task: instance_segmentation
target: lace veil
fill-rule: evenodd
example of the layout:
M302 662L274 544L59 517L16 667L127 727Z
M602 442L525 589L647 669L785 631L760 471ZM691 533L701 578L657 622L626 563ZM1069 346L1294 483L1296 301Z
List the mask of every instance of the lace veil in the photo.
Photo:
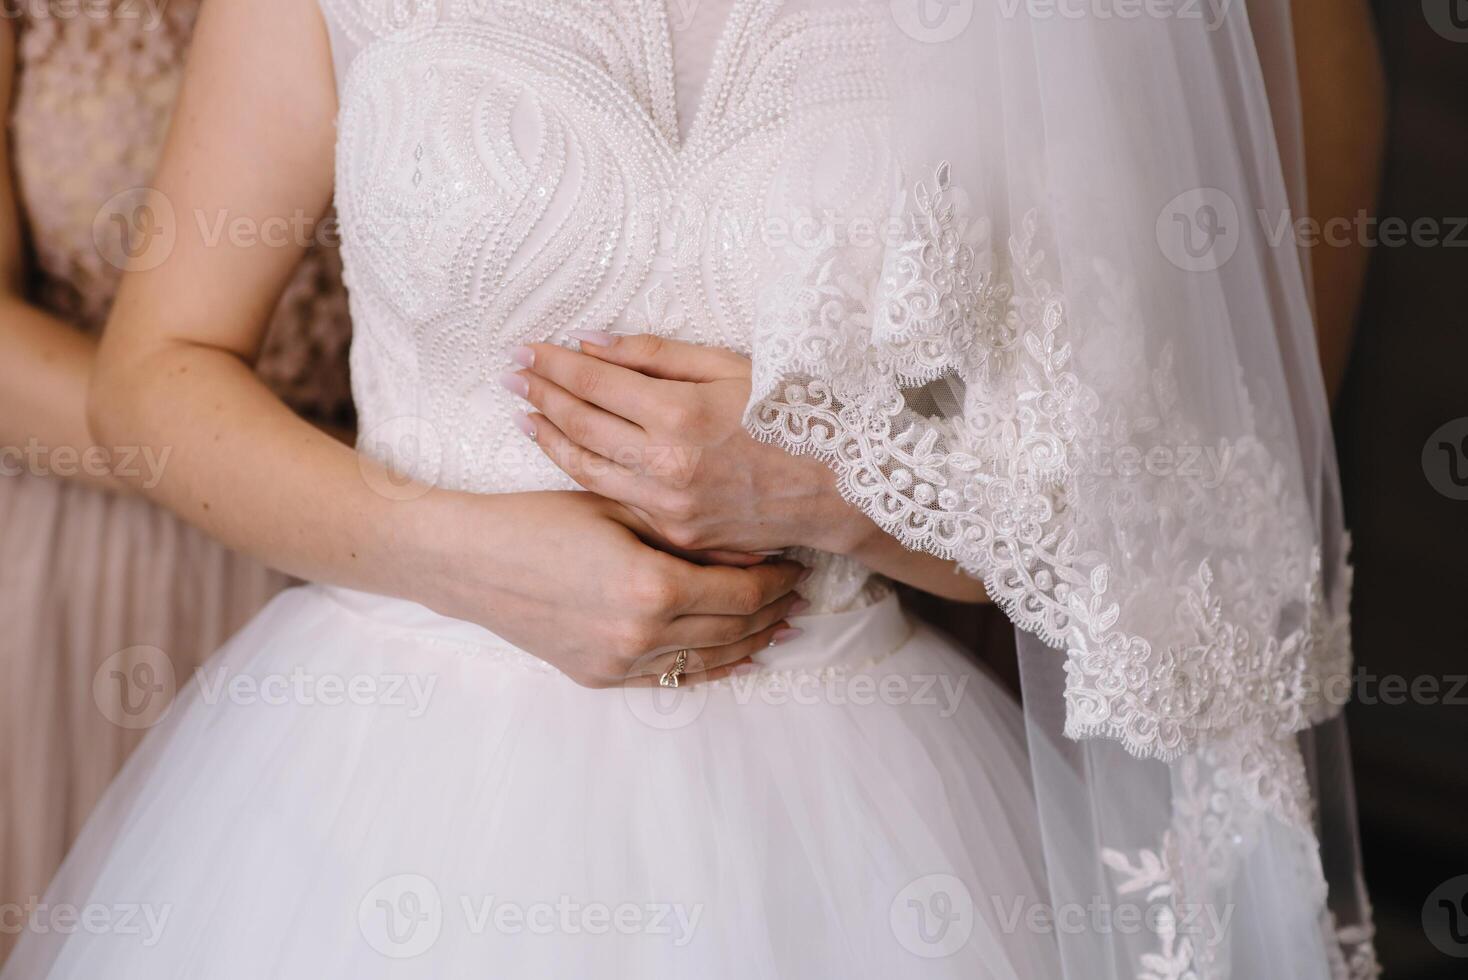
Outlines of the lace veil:
M807 148L789 147L764 209L809 232L770 248L756 315L755 388L745 422L760 437L831 461L846 496L906 545L952 559L983 581L1016 626L1051 894L1034 898L1052 910L1068 978L1362 978L1376 975L1368 906L1359 880L1346 748L1339 715L1350 686L1347 547L1327 408L1314 341L1307 263L1294 242L1291 203L1303 201L1287 0L1053 3L1027 0L894 0L881 41L889 113L811 126ZM845 161L869 151L883 222L858 222L853 191L818 158L838 141Z

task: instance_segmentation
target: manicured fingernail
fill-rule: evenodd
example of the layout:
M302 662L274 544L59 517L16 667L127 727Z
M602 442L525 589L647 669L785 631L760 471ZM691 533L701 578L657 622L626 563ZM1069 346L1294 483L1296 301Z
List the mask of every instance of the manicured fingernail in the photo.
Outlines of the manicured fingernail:
M799 575L797 579L797 585L804 582L813 574L813 568L809 567L805 567Z
M810 601L804 598L799 598L793 603L788 611L788 615L798 615L811 607Z
M769 557L779 556L784 554L784 549L776 549L772 550L766 550L753 552L753 554Z
M508 391L521 398L528 398L529 390L528 380L514 372L504 372L497 376L498 382Z
M568 335L584 345L588 344L599 347L606 347L614 343L615 337L606 331L594 330L571 331Z
M532 440L536 439L536 427L534 422L527 413L520 412L515 414L514 419L514 423L526 437Z
M511 359L522 367L529 368L533 367L535 354L534 349L524 346L520 346L511 351Z
M771 638L770 645L774 646L793 639L801 635L806 631L797 627L786 627L776 631Z

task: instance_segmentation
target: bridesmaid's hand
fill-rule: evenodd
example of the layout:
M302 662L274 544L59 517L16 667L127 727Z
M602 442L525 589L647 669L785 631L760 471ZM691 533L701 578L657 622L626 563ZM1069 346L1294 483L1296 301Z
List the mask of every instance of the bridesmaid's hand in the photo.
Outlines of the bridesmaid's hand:
M545 660L582 685L595 688L653 682L673 665L677 651L688 648L688 681L716 679L767 646L799 634L785 619L808 605L794 590L806 571L792 561L767 562L748 568L698 565L647 545L638 536L646 530L622 505L579 490L482 496L435 491L414 536L431 536L441 544L435 575L419 577L420 587L433 592L415 598L442 613L485 625L503 638Z
M876 531L875 525L840 496L832 470L816 458L796 456L750 437L741 422L750 391L750 360L730 351L696 346L651 335L619 336L591 332L575 334L582 344L581 353L547 343L521 348L513 356L525 369L502 377L504 385L540 411L519 419L522 428L560 468L588 490L622 503L644 518L664 541L679 549L765 552L795 546L849 554Z

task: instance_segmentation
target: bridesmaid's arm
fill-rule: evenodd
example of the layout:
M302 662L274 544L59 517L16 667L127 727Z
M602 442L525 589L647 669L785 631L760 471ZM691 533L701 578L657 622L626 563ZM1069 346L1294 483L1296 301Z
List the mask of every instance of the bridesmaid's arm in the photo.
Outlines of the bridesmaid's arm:
M418 561L407 536L394 540L405 515L423 508L393 509L393 501L370 490L354 452L297 417L252 371L272 312L308 242L264 243L264 236L204 239L200 227L301 217L306 228L320 220L330 201L336 100L328 40L316 5L292 0L206 3L199 17L182 91L155 180L155 213L171 216L176 236L156 235L148 247L169 250L149 256L122 280L93 374L89 410L92 435L108 445L141 445L166 464L156 486L138 489L227 544L299 577L382 591L402 592Z
M29 305L23 295L24 259L8 137L0 130L0 268L0 408L0 478L26 473L76 479L115 490L124 485L111 477L109 455L94 445L86 423L87 386L96 352L95 340L77 329ZM7 114L12 103L16 62L14 22L0 18L0 105Z
M1364 0L1295 0L1293 9L1302 111L1307 196L1310 215L1320 228L1337 221L1352 230L1344 239L1315 249L1312 258L1319 349L1328 393L1333 399L1343 381L1351 347L1355 319L1372 250L1358 241L1354 223L1360 214L1374 214L1384 148L1386 121L1386 86L1370 11Z

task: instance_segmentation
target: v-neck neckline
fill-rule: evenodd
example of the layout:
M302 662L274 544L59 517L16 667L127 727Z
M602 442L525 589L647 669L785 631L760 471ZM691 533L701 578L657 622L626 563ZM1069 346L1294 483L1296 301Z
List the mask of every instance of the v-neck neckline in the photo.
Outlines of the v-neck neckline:
M674 56L674 33L667 5L677 0L644 0L652 9L655 33L661 46L661 63L653 68L654 76L649 82L664 89L672 116L665 123L672 129L664 134L674 152L680 156L701 139L731 82L737 54L747 37L750 21L767 6L778 7L784 0L732 0L715 37L713 57L695 100L693 114L685 131L679 104L677 63ZM658 113L654 104L652 112L656 125Z

